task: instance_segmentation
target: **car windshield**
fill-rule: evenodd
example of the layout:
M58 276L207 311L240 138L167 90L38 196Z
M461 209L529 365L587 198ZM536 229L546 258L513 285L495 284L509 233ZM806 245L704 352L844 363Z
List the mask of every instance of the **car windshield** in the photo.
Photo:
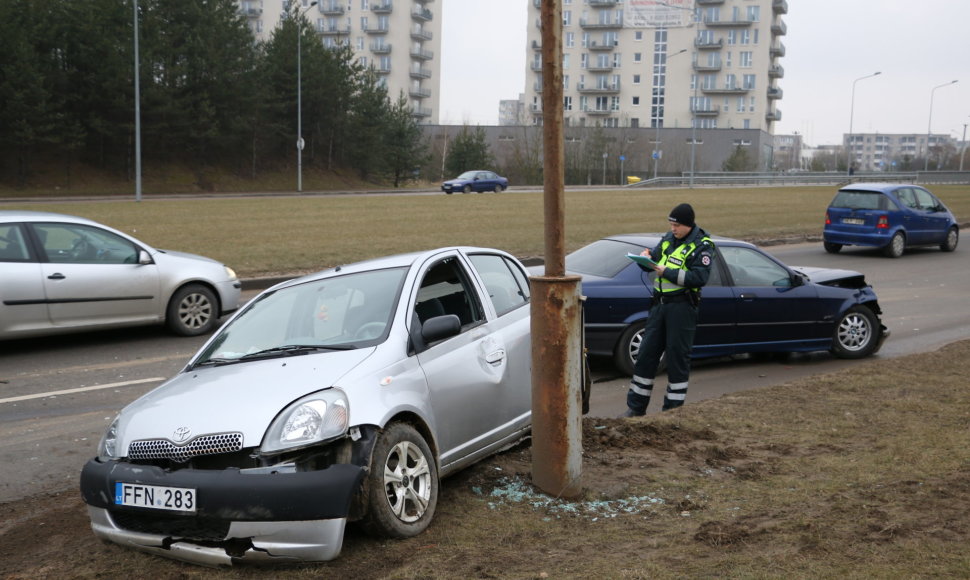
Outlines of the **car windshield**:
M468 180L473 180L479 172L475 171L468 171L459 175L457 179Z
M251 304L230 324L224 327L196 361L195 365L224 364L260 358L289 356L319 351L344 350L377 344L386 338L407 269L397 268L350 274L312 281L264 294Z
M566 256L565 265L567 271L578 274L591 275L609 278L613 277L632 262L626 257L626 253L640 254L645 247L637 244L608 239L603 239L592 243Z

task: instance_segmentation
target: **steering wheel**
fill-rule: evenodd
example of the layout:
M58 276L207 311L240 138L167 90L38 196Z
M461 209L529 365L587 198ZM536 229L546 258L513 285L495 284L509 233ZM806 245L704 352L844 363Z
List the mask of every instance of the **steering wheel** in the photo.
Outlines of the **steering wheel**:
M69 252L69 255L72 259L77 260L81 259L89 253L91 246L87 239L82 236L76 239L73 243L72 247Z
M384 322L370 322L363 325L354 333L354 340L365 340L378 337L383 331L386 325Z

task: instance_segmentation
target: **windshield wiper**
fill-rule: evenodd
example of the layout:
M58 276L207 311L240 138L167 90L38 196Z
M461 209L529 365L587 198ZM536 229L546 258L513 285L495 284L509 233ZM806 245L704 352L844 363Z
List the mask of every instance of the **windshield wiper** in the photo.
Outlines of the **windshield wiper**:
M277 356L289 356L324 350L350 350L358 348L353 345L305 345L293 344L274 347L243 355L240 360L254 359L259 358L267 358Z

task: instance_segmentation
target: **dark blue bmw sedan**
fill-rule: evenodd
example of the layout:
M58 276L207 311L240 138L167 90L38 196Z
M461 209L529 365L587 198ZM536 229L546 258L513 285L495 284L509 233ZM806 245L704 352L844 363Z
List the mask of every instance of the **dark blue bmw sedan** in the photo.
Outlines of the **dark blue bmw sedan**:
M954 215L928 190L916 185L892 183L858 183L843 187L836 194L826 212L823 234L823 246L828 253L837 253L845 246L851 245L881 248L885 255L892 258L901 257L907 247L933 245L948 253L956 249L959 238L959 228Z
M862 358L875 353L889 333L880 320L881 311L874 291L861 273L853 271L787 266L751 243L715 236L716 254L708 284L703 288L699 319L692 357L699 358L761 352L806 352L827 350L841 358ZM585 296L585 338L589 354L612 357L618 370L631 375L649 312L654 274L646 272L625 256L629 253L639 255L642 250L658 243L662 234L625 234L607 237L588 245L566 256L566 271L582 276L582 291Z

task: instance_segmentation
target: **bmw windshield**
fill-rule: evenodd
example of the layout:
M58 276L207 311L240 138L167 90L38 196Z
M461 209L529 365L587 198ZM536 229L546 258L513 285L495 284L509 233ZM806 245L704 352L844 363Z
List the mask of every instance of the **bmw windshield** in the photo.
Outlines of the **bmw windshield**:
M399 268L370 271L324 278L269 292L258 297L237 317L220 331L195 362L193 366L229 364L250 360L291 356L323 351L346 350L378 344L386 338L407 270Z

